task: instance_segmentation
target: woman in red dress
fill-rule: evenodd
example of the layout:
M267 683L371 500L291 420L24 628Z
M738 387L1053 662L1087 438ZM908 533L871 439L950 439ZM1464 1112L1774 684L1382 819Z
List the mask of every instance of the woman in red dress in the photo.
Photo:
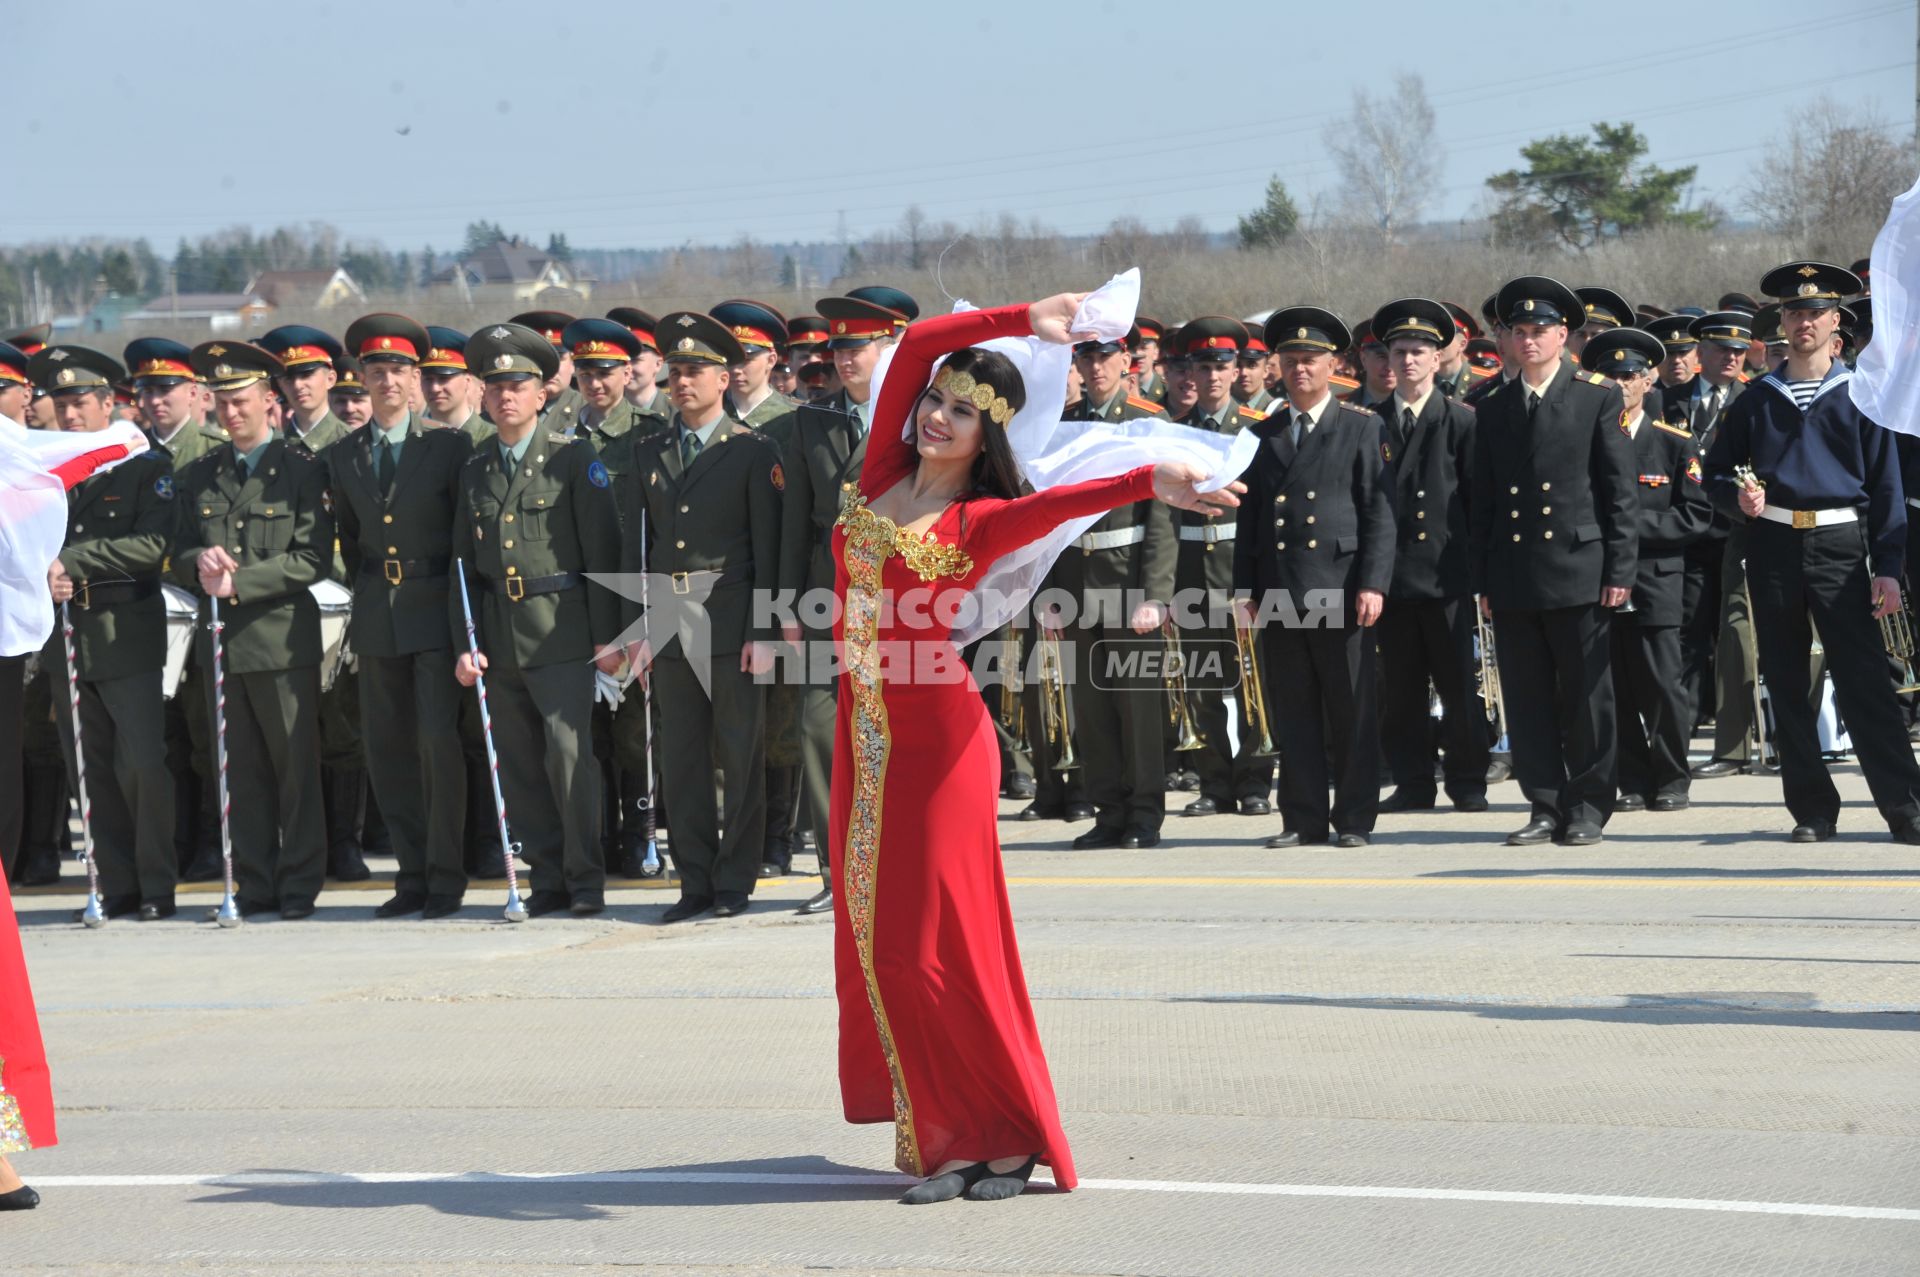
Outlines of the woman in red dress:
M1077 1183L1018 955L997 839L998 749L984 702L949 637L956 605L1000 557L1070 520L1150 497L1213 513L1238 503L1230 493L1198 494L1205 472L1184 463L1166 463L1023 496L1005 425L1026 400L1020 373L1004 354L968 347L993 338L1034 336L1065 343L1081 296L1064 294L1041 303L928 318L909 328L896 348L875 409L860 484L847 490L835 538L840 614L834 631L843 653L831 794L840 1073L845 1115L853 1123L893 1122L897 1166L925 1179L901 1200L917 1204L967 1196L989 1201L1019 1194L1037 1162L1047 1164L1063 1191ZM953 355L928 383L937 359Z
M15 915L4 874L0 874L0 1211L32 1209L40 1200L36 1191L24 1185L5 1155L50 1146L56 1142L54 1112L45 1057Z

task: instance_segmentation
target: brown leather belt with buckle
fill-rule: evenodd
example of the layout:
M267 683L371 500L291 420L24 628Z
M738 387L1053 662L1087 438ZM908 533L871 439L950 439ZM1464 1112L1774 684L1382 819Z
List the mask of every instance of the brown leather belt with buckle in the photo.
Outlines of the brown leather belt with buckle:
M544 577L530 578L516 575L498 579L481 576L476 578L484 590L505 595L511 602L519 602L528 597L561 592L583 585L583 579L578 573L563 573Z
M425 580L446 577L452 561L447 557L402 560L391 558L363 563L361 576L380 576L390 585L397 586L404 580Z
M687 595L691 593L691 585L694 578L714 577L713 587L737 582L750 577L752 568L751 563L734 565L724 569L694 570L668 573L671 582L672 592L676 595Z
M95 606L141 601L159 594L160 584L156 578L132 581L103 583L99 584L83 583L76 585L72 602L82 610L89 610Z

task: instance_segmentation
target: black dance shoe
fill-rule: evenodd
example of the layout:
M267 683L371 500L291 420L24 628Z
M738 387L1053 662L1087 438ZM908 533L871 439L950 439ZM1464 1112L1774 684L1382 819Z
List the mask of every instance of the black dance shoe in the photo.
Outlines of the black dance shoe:
M989 1174L989 1166L983 1162L968 1165L947 1173L930 1177L911 1189L899 1199L901 1204L917 1205L930 1204L953 1200L966 1193Z
M0 1211L13 1211L32 1210L40 1204L40 1195L32 1188L23 1184L22 1187L5 1194L0 1194Z
M1037 1159L1030 1157L1021 1167L1004 1174L991 1174L975 1183L969 1188L967 1194L970 1200L979 1201L1005 1200L1019 1195L1023 1192L1036 1166Z

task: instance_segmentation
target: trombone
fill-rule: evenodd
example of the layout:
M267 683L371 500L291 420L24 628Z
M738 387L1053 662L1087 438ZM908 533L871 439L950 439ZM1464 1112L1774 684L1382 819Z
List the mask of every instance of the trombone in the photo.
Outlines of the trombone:
M1241 622L1237 612L1233 620L1237 650L1241 666L1241 679L1239 699L1243 733L1251 730L1258 733L1252 757L1271 757L1277 753L1271 738L1266 697L1258 660L1256 636L1252 627Z
M1176 752L1189 752L1204 748L1204 739L1197 730L1187 684L1185 661L1177 627L1170 616L1163 624L1162 630L1165 644L1166 670L1165 680L1170 701L1169 718L1177 737L1174 747Z
M1042 624L1038 636L1041 719L1046 740L1055 752L1053 767L1057 772L1079 767L1072 743L1070 707L1057 634Z

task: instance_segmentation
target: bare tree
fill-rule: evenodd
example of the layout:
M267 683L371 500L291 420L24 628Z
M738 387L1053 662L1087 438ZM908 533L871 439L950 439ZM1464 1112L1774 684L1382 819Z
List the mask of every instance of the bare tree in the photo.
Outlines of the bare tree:
M1392 93L1377 99L1364 88L1354 89L1352 109L1346 119L1329 124L1324 133L1325 146L1335 161L1339 175L1339 211L1351 219L1374 228L1383 244L1395 242L1403 228L1415 222L1438 191L1445 157L1435 137L1435 118L1420 74L1403 71L1396 76Z
M1770 230L1787 236L1805 252L1820 248L1862 251L1895 199L1911 184L1916 169L1910 149L1885 121L1867 112L1852 113L1824 95L1795 123L1788 137L1780 139L1754 168L1744 192L1747 204Z
M918 204L908 205L902 217L902 235L907 247L906 266L912 270L921 270L925 264L924 258L927 224L925 214Z

